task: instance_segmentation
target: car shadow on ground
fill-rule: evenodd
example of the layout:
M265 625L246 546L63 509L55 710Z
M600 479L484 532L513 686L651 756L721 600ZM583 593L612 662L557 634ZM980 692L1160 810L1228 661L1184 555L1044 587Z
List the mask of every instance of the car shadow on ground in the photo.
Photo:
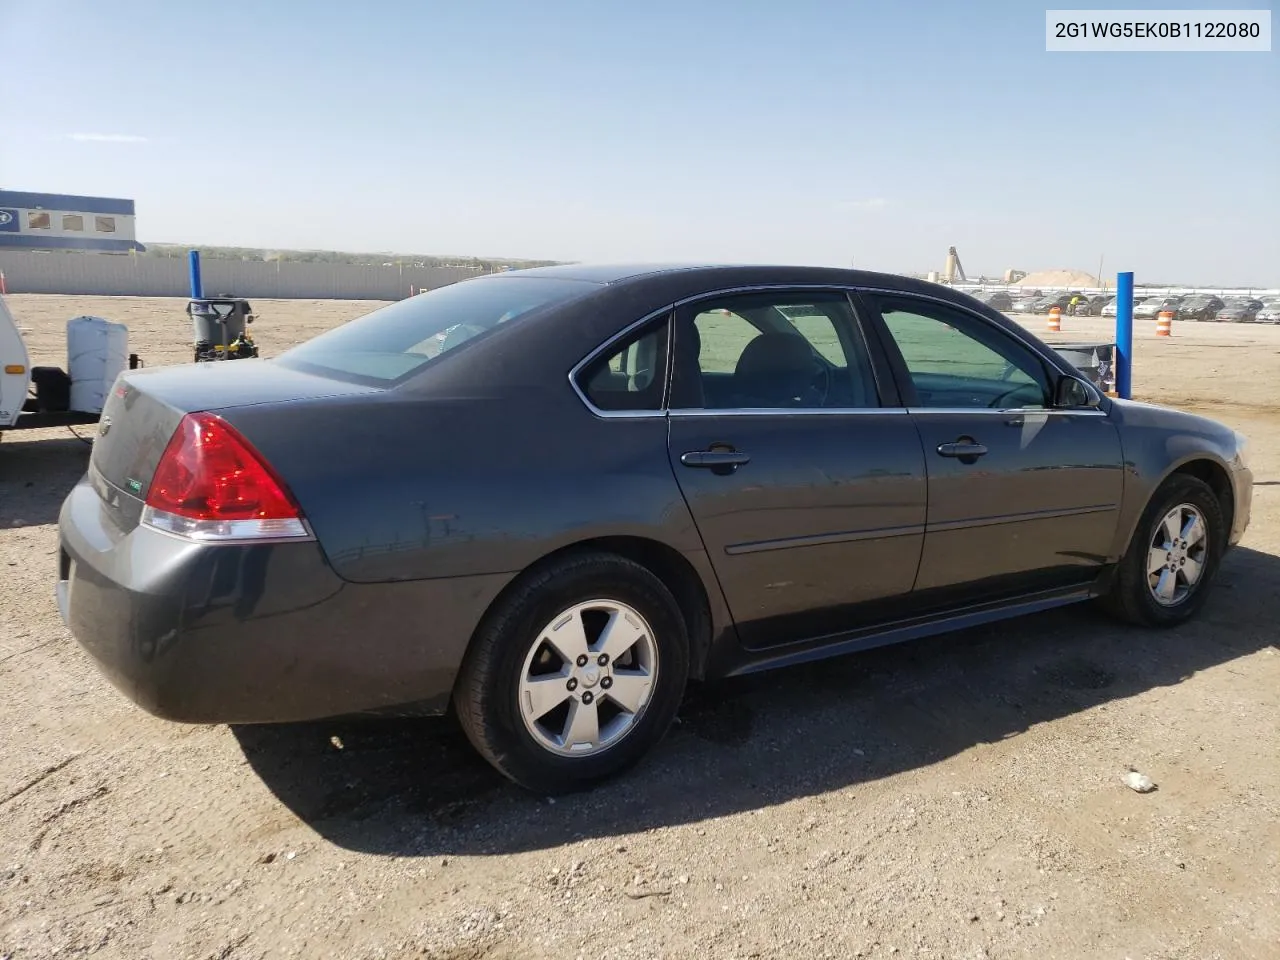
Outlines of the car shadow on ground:
M78 426L74 429L85 437L84 441L68 433L49 438L47 431L39 431L40 439L25 431L9 432L0 443L0 526L31 526L56 522L63 500L86 471L92 446L88 439L94 428L90 426Z
M844 788L941 761L975 745L1007 739L1036 725L1162 686L1177 684L1200 671L1276 644L1280 619L1280 558L1241 547L1227 556L1213 597L1196 621L1172 631L1119 626L1087 607L1071 608L692 690L671 733L638 768L592 791L559 798L554 804L512 786L477 757L453 720L344 721L232 728L251 767L282 802L324 838L346 849L392 855L497 854L552 847L572 841L700 821Z

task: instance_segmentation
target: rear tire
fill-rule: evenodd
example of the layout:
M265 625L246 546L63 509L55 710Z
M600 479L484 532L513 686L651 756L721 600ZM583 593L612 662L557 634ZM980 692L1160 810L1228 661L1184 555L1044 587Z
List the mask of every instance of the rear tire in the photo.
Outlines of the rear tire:
M1137 524L1128 549L1118 565L1113 586L1102 602L1112 614L1128 622L1153 627L1172 627L1193 618L1207 598L1227 541L1226 522L1222 507L1212 489L1200 479L1185 475L1175 475L1157 490Z
M639 761L666 733L682 701L688 676L689 634L678 604L666 585L648 569L619 555L594 552L569 555L524 578L485 618L472 641L455 686L454 705L463 730L480 754L510 780L531 791L547 795L583 789L616 775Z

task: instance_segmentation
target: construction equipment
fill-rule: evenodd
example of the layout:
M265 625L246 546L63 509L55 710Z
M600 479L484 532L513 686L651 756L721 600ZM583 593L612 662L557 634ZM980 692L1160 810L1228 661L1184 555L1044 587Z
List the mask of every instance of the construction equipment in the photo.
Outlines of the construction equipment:
M942 283L951 284L958 282L962 283L969 282L959 258L956 247L950 246L948 252L943 272L940 279Z
M258 349L246 328L255 318L248 299L234 297L192 298L187 305L187 312L193 323L194 361L199 362L253 358L258 357Z

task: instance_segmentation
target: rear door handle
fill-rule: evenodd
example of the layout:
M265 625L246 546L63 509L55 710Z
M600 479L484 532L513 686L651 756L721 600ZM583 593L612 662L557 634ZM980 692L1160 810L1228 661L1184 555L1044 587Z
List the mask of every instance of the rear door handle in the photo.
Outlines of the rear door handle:
M688 451L681 455L680 462L687 467L702 468L707 468L719 473L732 473L737 467L750 463L750 456L744 452L723 450Z
M939 444L936 450L940 456L964 459L975 459L984 455L988 452L988 448L983 444L972 441L958 441Z

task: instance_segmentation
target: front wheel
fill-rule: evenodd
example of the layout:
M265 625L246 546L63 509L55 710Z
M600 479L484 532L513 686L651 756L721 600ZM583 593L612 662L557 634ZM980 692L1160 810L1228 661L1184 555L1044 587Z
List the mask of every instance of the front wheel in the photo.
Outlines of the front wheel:
M531 791L550 795L585 788L618 773L640 760L668 729L680 705L688 678L689 642L681 610L668 588L647 568L612 553L583 553L563 558L520 582L487 617L472 642L455 687L454 702L460 723L475 748L501 773Z
M1158 627L1173 626L1191 619L1205 601L1222 555L1227 538L1226 523L1222 507L1212 489L1204 482L1192 476L1177 475L1162 485L1144 511L1125 556L1121 559L1112 589L1104 599L1111 611L1121 618L1137 624Z

